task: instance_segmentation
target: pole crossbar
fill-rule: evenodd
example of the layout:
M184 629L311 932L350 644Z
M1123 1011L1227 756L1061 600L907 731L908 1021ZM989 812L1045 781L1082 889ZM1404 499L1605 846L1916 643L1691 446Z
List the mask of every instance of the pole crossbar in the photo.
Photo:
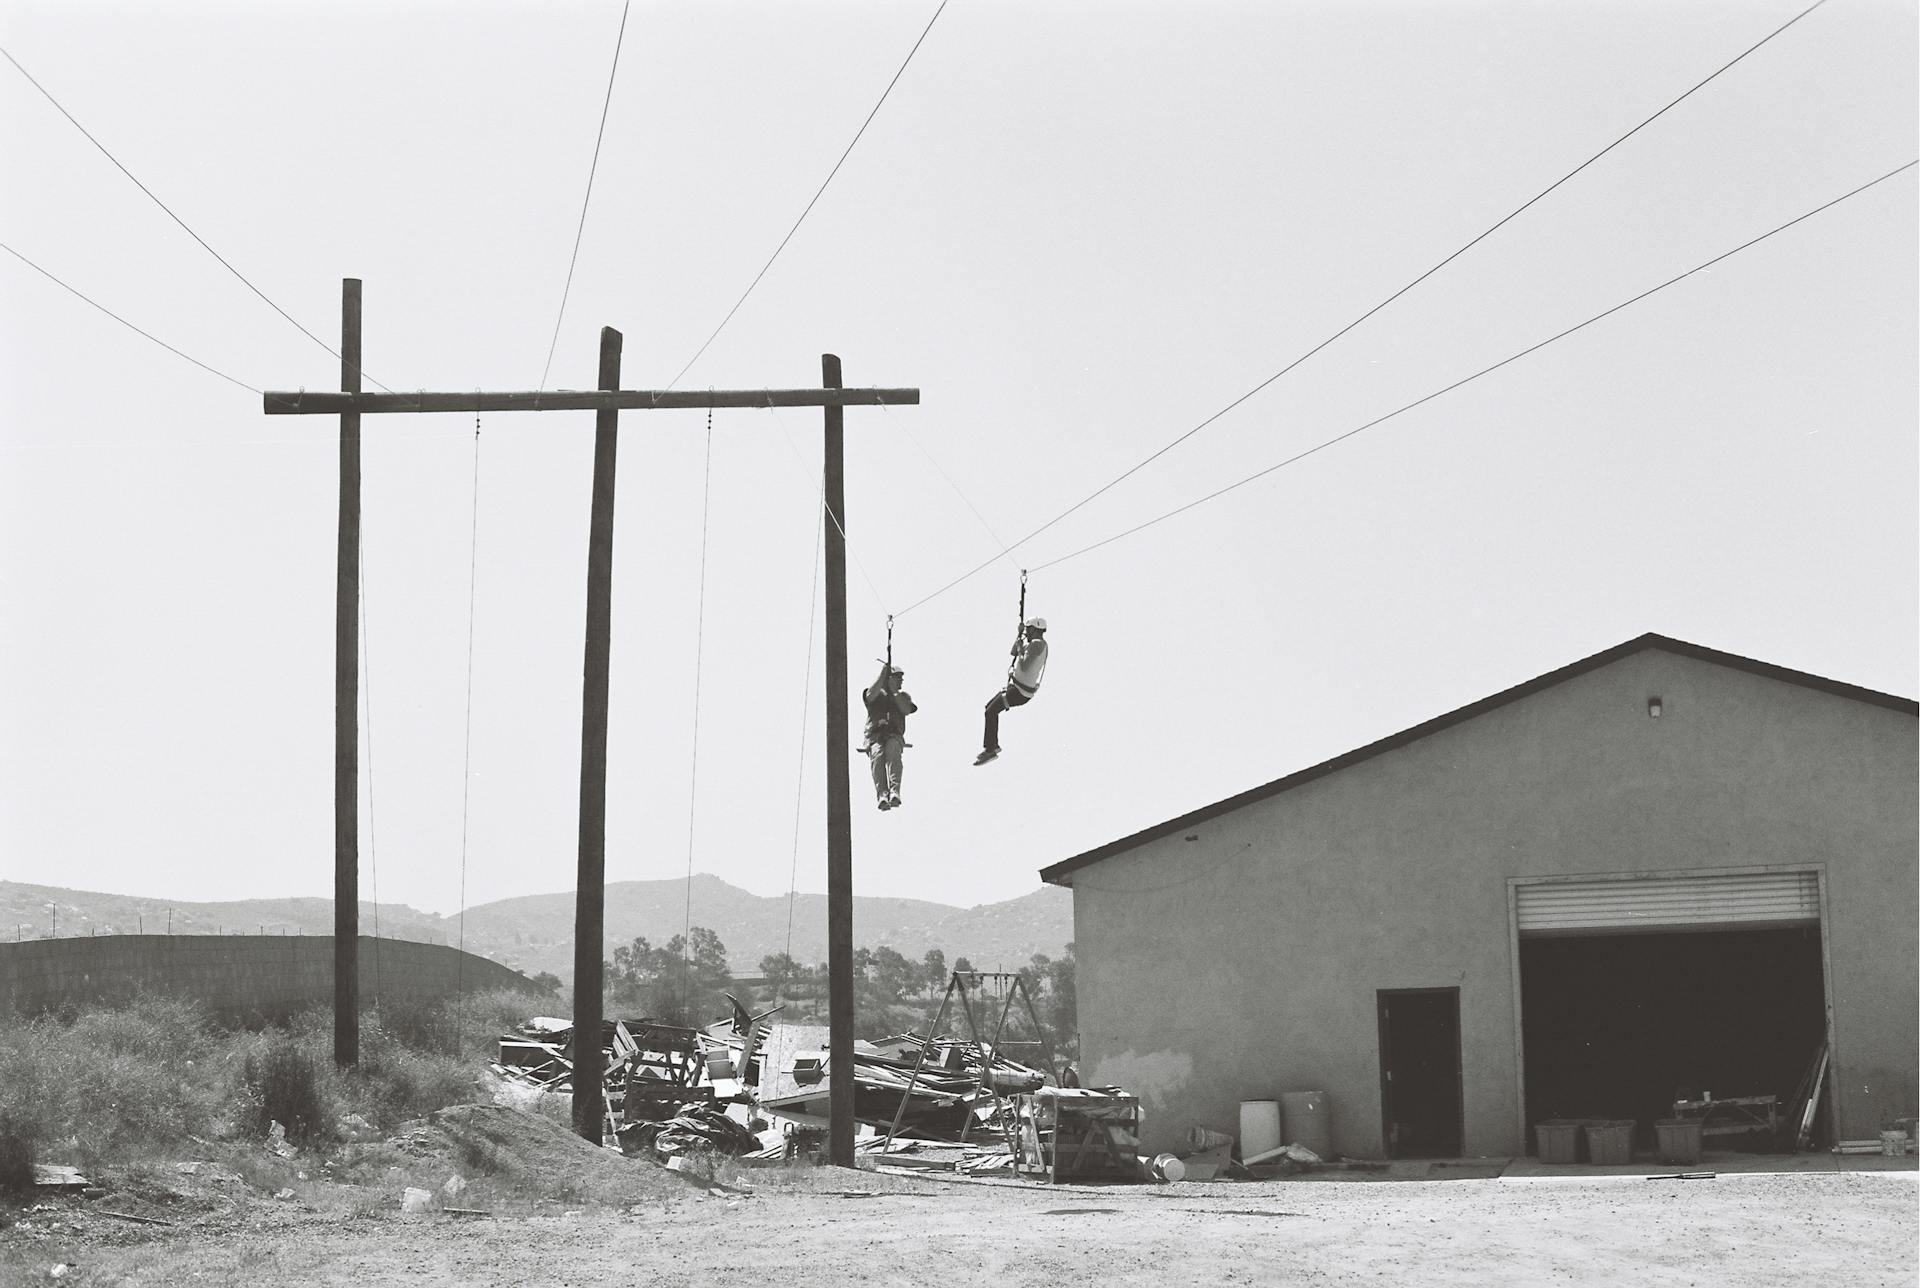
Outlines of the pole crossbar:
M872 405L919 405L921 391L916 388L824 388L816 389L541 391L507 392L480 391L375 393L315 391L267 391L262 395L265 415L548 411L867 406Z

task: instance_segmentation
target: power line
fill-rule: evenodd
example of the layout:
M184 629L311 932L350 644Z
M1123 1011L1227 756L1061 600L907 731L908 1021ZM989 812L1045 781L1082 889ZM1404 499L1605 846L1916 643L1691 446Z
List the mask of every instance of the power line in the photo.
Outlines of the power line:
M4 48L0 48L0 53L91 143L117 168L226 269L258 297L304 334L336 358L344 361L340 353L302 325L256 286L197 233L122 163ZM388 392L392 392L388 387L369 376L365 378Z
M710 405L707 416L698 606L696 620L696 662L693 687L693 725L690 761L689 812L684 924L682 940L682 990L684 1003L691 1009L690 965L692 953L691 938L691 883L694 873L699 727L704 630L704 605L706 589L711 480L712 432L712 409Z
M381 994L379 904L377 875L377 845L375 789L374 733L372 723L370 635L368 628L368 599L363 593L358 596L360 636L359 664L361 675L361 708L365 732L368 858L373 908L373 993L377 1007ZM365 544L362 540L357 553L360 586L366 586Z
M46 278L91 306L145 338L207 372L256 395L261 391L196 359L146 331L100 304L4 243L0 243L0 247Z
M1721 262L1920 164L1918 160L1909 162L1690 269L1504 359L1388 413L1188 503L1094 543L1034 567L1033 572L1050 568L1177 516L1304 459L1511 364Z
M464 920L466 908L468 848L470 814L471 748L476 601L477 597L477 535L481 442L481 417L476 412L474 429L469 542L469 592L463 732L463 764L460 857L458 942L459 955L456 959L456 1002L463 998L464 952ZM464 1040L456 1029L456 1042Z
M840 534L848 555L881 611L890 615L886 602L849 538L838 516L825 506L823 492L818 502L821 512L826 519L830 519ZM778 409L769 401L767 408L774 416L782 432L791 453L804 470L806 465Z
M1154 452L1014 542L1008 550L1018 549L1248 401L1322 350L1396 301L1688 98L1828 1L1817 1L1775 29L1507 214L1437 263L1296 358ZM900 617L973 577L994 561L987 559L901 611Z
M628 0L623 9L592 159L575 240L549 351L541 378L539 388L545 388L556 348L577 262L611 101L630 3Z
M894 88L946 6L947 0L942 0L875 104L812 198L762 267L712 332L667 385L672 389L713 342L764 277L826 190Z
M804 774L806 759L807 726L810 702L813 649L817 608L819 574L826 512L823 480L821 496L816 516L813 575L810 587L806 661L803 673L803 700L800 724L801 744L797 774L795 818L790 869L786 938L783 953L791 961L795 899L797 891L797 867L804 793Z

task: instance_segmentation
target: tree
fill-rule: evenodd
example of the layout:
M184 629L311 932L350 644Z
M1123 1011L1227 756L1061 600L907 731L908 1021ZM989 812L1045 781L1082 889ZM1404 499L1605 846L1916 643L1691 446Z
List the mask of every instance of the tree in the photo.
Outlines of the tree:
M778 999L789 995L798 979L802 968L785 951L763 957L759 963L759 968L774 998Z
M1064 957L1050 962L1036 954L1035 965L1046 962L1039 970L1044 986L1044 999L1035 1004L1058 1054L1065 1058L1078 1060L1077 1001L1074 944L1067 943Z
M676 935L662 947L653 948L643 936L615 950L612 961L604 964L607 989L622 1006L639 1006L649 1017L671 1024L691 1027L728 1009L721 994L733 987L725 946L713 930L694 926L687 937Z
M944 988L948 981L949 975L944 951L937 947L928 950L923 959L925 986L930 993Z
M975 969L968 958L962 956L955 959L952 968L954 972L964 974L972 974Z
M544 994L557 994L563 985L563 981L557 976L549 972L543 972L536 973L529 981L532 986Z
M874 991L883 1002L898 1002L906 991L913 990L920 976L920 971L910 960L893 948L883 945L871 955L871 980Z

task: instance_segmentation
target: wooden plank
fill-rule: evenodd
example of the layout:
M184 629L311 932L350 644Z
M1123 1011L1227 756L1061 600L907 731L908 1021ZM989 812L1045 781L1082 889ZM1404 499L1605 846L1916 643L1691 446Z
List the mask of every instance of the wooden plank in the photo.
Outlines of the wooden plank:
M565 410L629 410L800 407L835 407L879 405L919 405L921 392L916 388L827 388L813 389L534 391L506 392L470 391L381 393L313 391L266 391L262 396L265 415L552 411Z

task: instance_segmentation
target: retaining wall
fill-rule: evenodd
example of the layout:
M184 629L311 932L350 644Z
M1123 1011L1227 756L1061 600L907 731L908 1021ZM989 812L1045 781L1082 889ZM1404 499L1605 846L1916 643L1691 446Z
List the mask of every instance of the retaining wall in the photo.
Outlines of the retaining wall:
M174 994L196 998L223 1016L278 1019L313 1004L329 1005L333 997L333 936L156 935L98 935L0 944L0 1013L36 1014L71 1004L125 1001L142 992ZM359 980L362 1003L406 1007L428 1005L456 994L529 986L525 977L498 963L445 945L365 936L359 937Z

